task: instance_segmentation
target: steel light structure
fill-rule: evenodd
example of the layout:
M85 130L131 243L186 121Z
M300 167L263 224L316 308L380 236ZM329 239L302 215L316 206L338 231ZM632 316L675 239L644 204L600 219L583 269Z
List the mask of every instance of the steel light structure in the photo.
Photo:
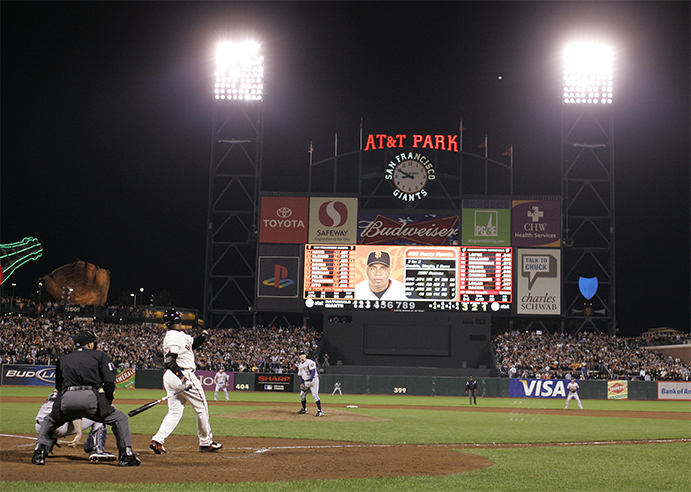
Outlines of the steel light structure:
M563 216L564 232L562 275L564 299L562 329L568 323L571 330L593 328L601 332L616 333L615 261L614 163L613 110L615 97L614 90L614 52L611 47L596 43L578 42L568 46L564 53L564 78L563 82L561 147ZM600 286L592 299L585 299L578 289L579 277L598 277Z
M258 237L258 218L263 138L264 62L259 43L252 41L234 42L222 41L216 48L215 76L208 206L203 322L210 328L224 328L255 325L253 307L255 303Z

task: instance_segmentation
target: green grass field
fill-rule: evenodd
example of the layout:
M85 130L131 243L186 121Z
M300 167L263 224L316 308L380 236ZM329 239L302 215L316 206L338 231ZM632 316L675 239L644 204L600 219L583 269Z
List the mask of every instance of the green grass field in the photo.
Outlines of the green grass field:
M462 451L482 455L496 464L489 468L468 473L437 477L422 476L399 478L228 484L100 484L95 489L93 484L12 482L2 481L1 488L5 491L131 491L311 491L466 491L691 491L691 421L648 418L621 418L581 416L575 403L562 415L482 412L482 408L512 408L563 409L564 400L538 399L481 398L476 412L445 412L444 407L467 406L466 398L362 395L322 396L325 411L335 408L387 419L373 422L330 422L326 419L293 422L218 418L217 415L269 407L275 402L294 402L299 409L298 395L232 392L231 400L257 403L251 406L211 406L211 422L215 437L228 444L234 436L317 439L386 444L519 443L546 442L571 443L640 440L688 439L690 442L607 445L571 445L523 448L483 448ZM584 400L586 410L632 411L659 414L663 412L691 412L691 402L669 402L614 400ZM33 419L40 403L0 403L0 433L35 433ZM130 420L131 433L149 435L155 432L166 412L166 405L160 405ZM117 390L115 405L126 412L146 402L163 396L163 392L154 390ZM45 397L49 391L44 388L0 387L0 397L19 396ZM196 435L195 421L188 410L174 434ZM118 404L118 399L140 399L140 404ZM410 408L388 408L383 405L405 406ZM346 405L358 405L358 409L345 409ZM428 409L411 408L416 406L438 407Z

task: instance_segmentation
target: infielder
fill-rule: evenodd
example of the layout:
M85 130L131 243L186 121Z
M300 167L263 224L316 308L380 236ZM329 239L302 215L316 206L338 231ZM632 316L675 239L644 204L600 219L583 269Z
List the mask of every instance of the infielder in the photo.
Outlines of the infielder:
M337 381L334 385L334 389L332 393L332 397L337 391L342 397L341 385L340 381Z
M310 391L318 410L315 416L318 417L324 416L321 405L319 394L319 380L316 363L312 360L307 358L306 352L302 351L299 354L298 374L301 380L300 389L301 389L300 396L302 407L303 408L296 413L301 414L306 414L306 397L307 391Z
M83 429L92 428L84 444L84 451L90 454L89 458L91 462L115 461L116 457L114 454L105 452L105 447L107 432L107 426L102 423L91 420L87 418L81 418L64 424L54 430L52 436L54 440L53 445L50 446L49 454L59 438L74 435L76 436L67 444L70 447L76 448L80 443ZM41 425L47 416L51 413L58 394L58 390L53 390L38 412L35 425L37 432L40 432Z
M163 320L168 330L163 341L164 363L165 370L163 378L163 383L169 397L168 401L168 413L164 418L158 432L151 438L150 449L156 454L163 454L167 452L163 445L166 439L174 430L178 424L183 414L185 404L189 402L195 412L199 442L199 449L203 452L216 452L222 448L222 444L214 443L209 420L208 405L202 385L195 373L196 365L193 350L201 346L205 339L206 331L196 338L185 333L181 321L181 314L174 309L170 309L163 315ZM187 387L186 391L173 396L175 392Z
M229 380L229 375L224 371L224 367L221 367L219 371L215 374L214 379L215 384L214 401L217 401L218 393L221 388L225 394L226 401L230 402L227 388L227 384Z
M572 379L570 383L567 385L568 393L566 401L565 410L568 409L569 403L572 398L575 398L581 410L583 409L583 407L578 394L579 385L576 379Z

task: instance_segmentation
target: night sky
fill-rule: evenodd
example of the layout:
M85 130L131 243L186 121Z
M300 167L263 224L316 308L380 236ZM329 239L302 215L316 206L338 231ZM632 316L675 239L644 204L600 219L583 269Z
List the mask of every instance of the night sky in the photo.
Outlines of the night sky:
M496 159L513 143L516 194L560 195L561 52L567 41L586 36L613 45L616 55L614 125L616 189L617 318L620 335L635 335L651 327L668 326L689 332L690 272L690 7L683 2L78 2L2 2L2 159L1 244L36 236L44 248L43 257L18 269L4 286L16 282L16 296L28 297L37 289L37 278L78 258L111 270L110 304L124 291L145 288L144 302L152 292L169 291L181 307L203 309L205 242L213 98L214 49L218 40L252 37L262 43L266 66L263 191L306 191L308 147L314 141L315 161L333 155L334 132L339 134L339 153L358 149L360 118L366 133L455 133L463 118L465 151L483 153L478 147L487 133L489 158Z

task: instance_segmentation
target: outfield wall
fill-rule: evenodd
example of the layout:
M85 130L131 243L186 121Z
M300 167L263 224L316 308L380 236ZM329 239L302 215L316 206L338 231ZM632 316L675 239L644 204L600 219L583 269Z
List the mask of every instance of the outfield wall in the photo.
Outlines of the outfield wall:
M331 395L335 382L340 381L343 395L356 394L435 396L466 397L465 386L469 377L433 376L415 376L396 374L383 375L375 374L320 374L320 395ZM560 398L564 391L566 380L541 380L482 377L474 376L478 384L477 397L518 397ZM662 386L683 385L687 394L691 389L691 382L680 383L648 381L626 381L624 392L608 390L608 380L580 380L579 396L584 399L618 399L626 397L631 400L681 399L690 400L691 396L682 396L678 398L660 397ZM299 382L295 374L260 374L251 373L232 373L231 383L228 387L228 391L258 391L299 393ZM39 386L54 387L54 367L48 366L3 365L1 385ZM140 389L162 389L162 369L136 370L134 387ZM207 383L212 377L211 373L199 371ZM515 394L517 387L526 393ZM122 389L118 394L121 398L126 389Z

